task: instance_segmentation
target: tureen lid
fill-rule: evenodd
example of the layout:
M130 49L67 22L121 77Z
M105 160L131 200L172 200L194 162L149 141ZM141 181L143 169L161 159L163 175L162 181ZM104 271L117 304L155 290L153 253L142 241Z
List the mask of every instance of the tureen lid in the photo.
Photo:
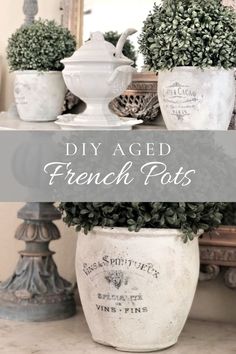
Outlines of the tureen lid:
M104 39L104 35L100 32L91 32L91 38L70 57L62 60L62 63L68 63L84 61L110 62L117 61L125 61L129 64L133 62L122 54L121 56L116 56L116 47L112 44Z

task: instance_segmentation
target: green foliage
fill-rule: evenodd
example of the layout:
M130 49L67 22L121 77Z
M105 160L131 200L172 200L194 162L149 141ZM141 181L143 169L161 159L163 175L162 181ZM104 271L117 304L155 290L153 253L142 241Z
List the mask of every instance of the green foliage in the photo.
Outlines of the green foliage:
M223 219L222 223L225 225L236 225L236 203L227 203L227 206L223 213Z
M149 15L144 23L142 33L139 39L140 49L145 58L145 64L151 69L155 71L173 68L179 66L215 67L222 67L226 69L234 68L236 65L236 14L234 9L223 5L220 0L165 0L161 6L155 4L153 10Z
M134 62L133 66L136 67L137 58L137 54L135 50L135 48L131 41L128 39L127 39L123 48L123 54L128 58ZM108 33L107 31L104 35L105 40L111 43L115 46L116 46L119 39L121 35L116 31L109 31Z
M53 71L61 71L64 67L60 60L61 60L72 55L76 48L76 42L75 37L71 34L69 30L55 23L55 21L39 20L28 26L23 26L20 28L9 38L7 52L7 56L11 70L24 70Z
M207 231L221 224L222 216L222 212L227 204L223 203L165 203L167 202L134 203L75 203L69 202L60 204L60 209L64 215L64 222L69 226L76 226L77 231L83 229L86 234L96 226L107 227L127 227L129 231L134 231L138 232L141 228L173 228L181 229L184 233L184 237L185 243L188 239L192 240L194 235L201 229Z

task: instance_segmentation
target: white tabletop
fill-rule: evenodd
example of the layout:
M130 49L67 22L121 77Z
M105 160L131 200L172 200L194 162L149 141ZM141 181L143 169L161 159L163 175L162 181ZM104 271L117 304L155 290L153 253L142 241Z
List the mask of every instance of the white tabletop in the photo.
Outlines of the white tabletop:
M13 321L0 320L1 354L5 353L30 354L34 353L47 354L57 354L61 353L72 354L114 354L121 353L111 348L100 345L93 342L81 309L79 308L78 314L75 316L66 320L42 323L29 323L25 322L21 323ZM188 320L176 346L162 352L154 352L157 354L207 354L211 353L218 354L235 354L235 341L236 325L231 324ZM204 317L203 310L200 310L200 316Z
M0 112L0 130L23 130L21 131L30 130L41 131L61 130L60 127L53 122L28 122L21 120L18 118L13 116L6 112L2 112L1 114Z

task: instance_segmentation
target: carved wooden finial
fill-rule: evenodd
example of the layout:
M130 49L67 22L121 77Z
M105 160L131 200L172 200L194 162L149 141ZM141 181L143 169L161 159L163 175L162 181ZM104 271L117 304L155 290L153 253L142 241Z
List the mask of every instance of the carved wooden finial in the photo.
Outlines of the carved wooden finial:
M25 15L25 19L24 24L26 25L30 25L34 21L36 14L37 16L38 10L38 0L24 0L23 11Z

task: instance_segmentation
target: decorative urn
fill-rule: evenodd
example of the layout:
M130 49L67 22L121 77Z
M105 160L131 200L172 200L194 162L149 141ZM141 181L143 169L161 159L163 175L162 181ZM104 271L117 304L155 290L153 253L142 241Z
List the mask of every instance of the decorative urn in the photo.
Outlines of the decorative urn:
M134 29L128 29L120 38L116 47L105 40L102 32L95 32L91 34L91 38L69 58L62 60L65 67L63 71L63 76L67 87L73 94L83 100L86 104L86 109L83 113L76 115L68 115L60 116L57 123L65 129L69 129L73 128L78 129L101 130L122 129L129 130L134 124L140 124L140 121L132 119L121 119L109 109L109 103L116 97L123 93L131 82L133 73L136 70L131 66L133 62L122 54L122 50L125 42L128 36L136 32Z

